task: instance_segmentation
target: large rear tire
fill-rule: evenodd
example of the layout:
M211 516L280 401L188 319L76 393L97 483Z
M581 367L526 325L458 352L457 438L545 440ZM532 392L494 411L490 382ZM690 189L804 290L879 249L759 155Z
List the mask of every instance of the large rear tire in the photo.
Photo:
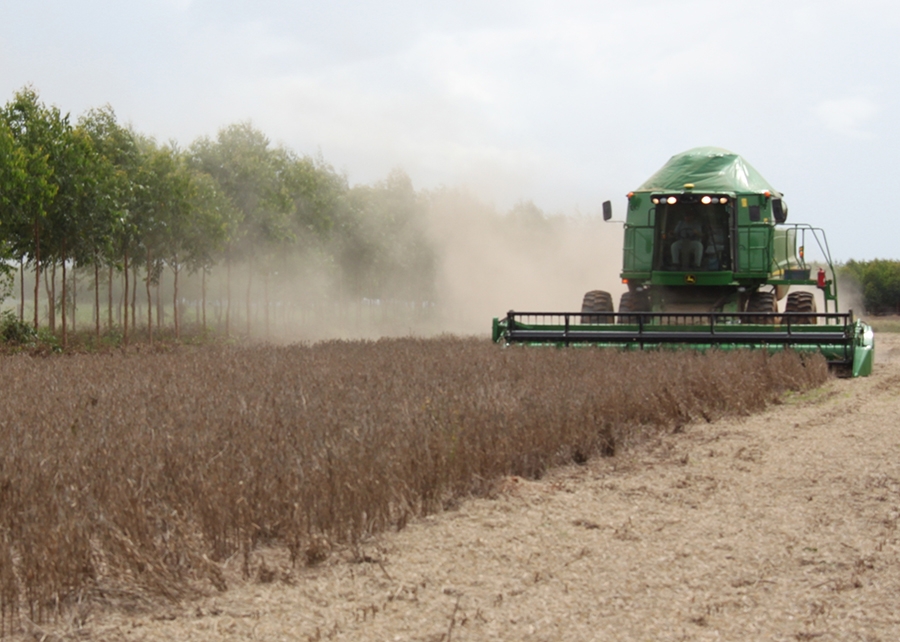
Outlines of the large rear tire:
M813 313L817 312L815 297L812 292L804 291L798 292L789 292L785 306L785 312L792 312ZM791 324L802 324L813 325L818 323L816 317L800 317L792 320Z
M747 317L747 322L756 324L767 325L772 325L776 323L777 319L777 304L775 294L771 292L760 292L758 291L751 294L746 310L748 313L753 312L764 313L766 316L752 317Z
M614 313L613 301L611 296L607 291L595 290L586 293L584 296L581 310L582 314L580 322L583 324L605 324L612 323L613 319L612 315L585 314L588 313Z
M623 324L638 324L638 317L626 315L627 313L634 312L646 312L651 310L647 296L636 292L629 291L622 294L620 301L618 323Z

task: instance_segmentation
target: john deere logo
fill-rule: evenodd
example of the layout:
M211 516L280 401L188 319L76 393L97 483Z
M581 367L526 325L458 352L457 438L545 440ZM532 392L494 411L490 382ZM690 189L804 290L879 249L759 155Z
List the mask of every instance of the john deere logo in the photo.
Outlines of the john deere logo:
M695 284L696 282L696 276L692 274L687 274L689 275L685 275L684 279L687 284Z

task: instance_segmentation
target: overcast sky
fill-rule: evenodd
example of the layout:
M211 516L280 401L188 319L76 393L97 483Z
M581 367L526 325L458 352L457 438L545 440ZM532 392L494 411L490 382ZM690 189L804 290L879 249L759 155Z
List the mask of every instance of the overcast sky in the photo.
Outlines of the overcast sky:
M699 145L717 145L741 154L787 197L791 220L826 227L834 259L900 258L900 227L894 214L900 144L900 3L883 1L672 1L514 2L328 1L145 0L138 2L103 0L0 0L0 99L4 102L23 86L31 83L45 100L77 116L89 107L111 104L121 119L144 133L185 145L230 123L249 119L273 140L306 155L320 153L354 184L378 181L398 165L409 173L417 189L464 184L504 210L520 199L531 199L546 212L596 214L607 198L623 213L626 193L638 186L674 154Z

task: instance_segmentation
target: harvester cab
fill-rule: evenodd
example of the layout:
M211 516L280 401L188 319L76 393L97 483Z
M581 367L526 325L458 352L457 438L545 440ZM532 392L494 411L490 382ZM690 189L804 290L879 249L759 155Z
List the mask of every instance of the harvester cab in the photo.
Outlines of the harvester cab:
M787 224L788 208L781 194L740 156L719 148L703 147L678 154L629 195L624 231L622 280L627 286L616 313L610 293L596 289L585 294L579 313L524 313L511 311L505 319L494 319L494 341L509 343L595 344L636 349L673 345L724 349L745 348L786 349L821 352L832 364L857 376L871 372L875 344L871 329L848 313L839 313L834 269L824 230L805 224ZM814 276L804 256L807 244L812 242L825 261ZM603 204L603 219L612 219L612 204L608 201ZM824 312L818 312L815 292L820 291ZM786 300L779 312L778 301Z
M662 194L653 195L650 201L657 205L656 223L654 233L657 241L651 267L658 270L694 271L712 272L731 269L731 239L729 222L732 218L733 209L729 205L733 198L728 195L709 194L698 196L687 193L678 197Z

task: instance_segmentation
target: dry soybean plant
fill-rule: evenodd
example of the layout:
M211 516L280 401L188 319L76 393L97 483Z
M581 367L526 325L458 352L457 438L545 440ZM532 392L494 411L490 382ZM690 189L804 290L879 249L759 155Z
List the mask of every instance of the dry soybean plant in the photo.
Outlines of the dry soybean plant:
M181 348L162 353L79 355L44 358L11 356L0 359L4 383L0 438L0 634L17 629L23 617L38 622L81 600L157 596L174 600L201 590L226 588L220 562L241 555L246 567L256 545L285 545L296 563L314 563L332 546L351 544L385 529L402 527L410 518L437 510L457 496L485 492L500 475L538 477L550 466L617 451L647 433L698 419L757 411L785 390L818 386L828 375L824 360L786 353L740 352L700 355L692 352L624 353L591 349L501 349L484 340L443 337L290 346Z

